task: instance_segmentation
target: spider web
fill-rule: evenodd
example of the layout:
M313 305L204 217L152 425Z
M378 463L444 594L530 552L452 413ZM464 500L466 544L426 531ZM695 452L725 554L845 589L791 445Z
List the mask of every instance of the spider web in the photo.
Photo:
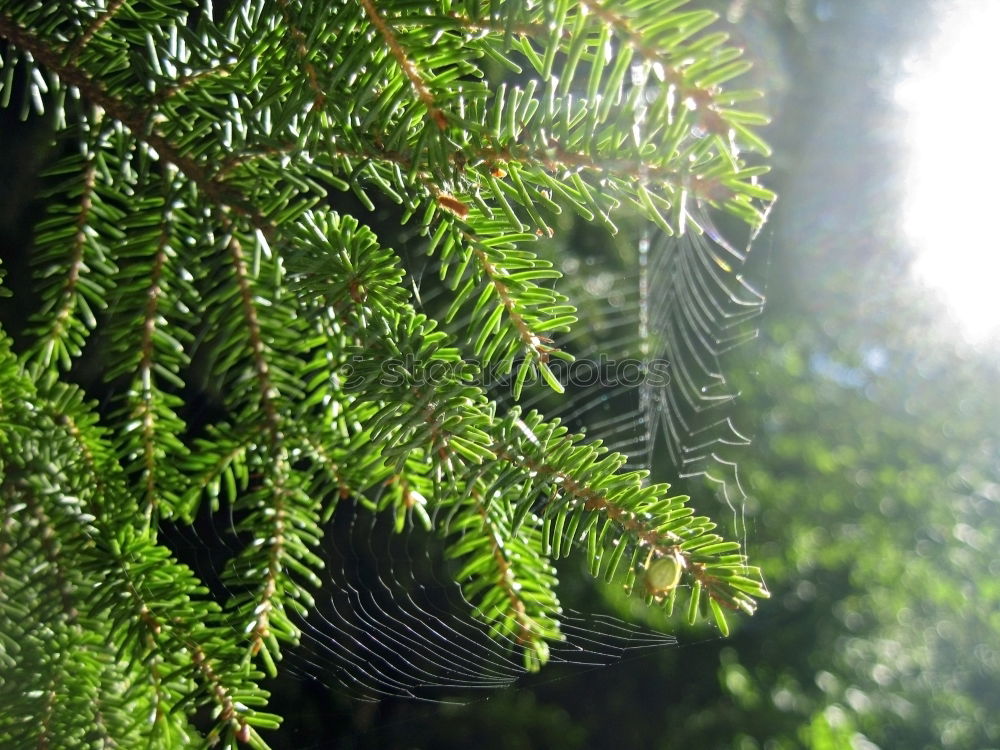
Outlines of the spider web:
M703 476L716 485L733 516L736 534L745 535L741 513L746 498L731 451L750 442L735 427L726 410L736 396L721 368L727 352L758 335L753 321L762 311L763 297L737 272L747 255L728 243L704 215L681 237L642 235L638 247L639 270L608 269L607 258L562 258L573 300L581 309L582 321L553 343L576 357L573 366L553 368L567 391L558 396L543 383L528 383L518 402L511 393L516 371L484 383L502 411L516 403L558 419L628 457L630 466L689 479ZM475 608L433 552L441 547L431 535L409 525L403 534L394 534L387 514L372 514L357 507L339 507L329 532L326 560L330 583L303 629L302 645L290 659L297 672L367 701L395 695L430 701L464 702L470 694L512 686L526 673L518 654L523 647L512 639L494 639L474 616ZM594 667L676 644L675 638L609 616L569 610L559 616L565 641L551 644L551 662ZM450 292L439 283L436 265L424 263L411 277L419 305L437 318L450 303ZM459 342L465 340L466 319L449 325ZM669 379L649 377L657 363L668 363ZM642 377L622 377L622 362Z
M580 319L568 333L555 336L553 346L573 356L573 363L555 359L549 364L566 393L557 395L539 378L530 377L519 400L512 394L518 366L502 377L488 373L483 384L504 411L517 403L524 410L536 409L550 419L555 418L629 458L625 468L649 470L656 478L671 482L702 477L714 487L733 516L733 534L745 537L742 512L747 496L738 475L738 449L751 442L734 424L729 408L739 395L725 374L726 355L758 336L757 320L764 309L764 296L740 273L750 254L751 237L742 251L723 236L708 212L697 207L687 214L685 233L671 236L650 228L640 229L633 257L615 258L595 253L580 256L571 242L550 254L565 275L559 287L577 307ZM440 282L437 264L414 262L411 277L417 301L428 314L439 318L450 302L450 292ZM472 324L467 317L447 326L459 342L468 339Z
M751 243L742 250L723 236L706 208L691 203L679 208L680 233L668 235L647 226L632 230L632 242L595 241L593 236L561 246L542 240L539 250L564 272L559 287L578 308L580 319L569 333L558 336L553 345L574 357L572 365L555 360L552 366L566 393L557 395L543 382L527 382L519 400L512 395L517 370L482 383L502 411L518 403L523 410L535 409L627 456L629 469L649 469L652 479L708 480L733 515L733 533L745 541L743 510L747 498L739 478L736 451L750 441L734 424L727 409L738 395L724 373L726 353L754 338L765 298L741 274ZM301 645L287 650L285 669L368 702L392 696L428 701L465 702L477 694L513 685L527 672L519 654L523 647L512 639L491 636L440 554L443 542L409 522L399 534L389 513L370 513L379 498L365 498L338 506L323 538L327 581L308 617L300 621ZM550 644L550 662L591 668L677 644L673 637L605 615L566 610L558 614L564 640ZM434 261L405 256L417 305L432 318L442 320L452 298ZM210 515L208 530L216 543L235 552L239 545L234 525L221 534ZM471 321L458 319L448 325L459 345L470 340ZM218 582L219 561L201 554L196 564ZM639 110L634 135L641 138L645 114ZM645 85L642 71L633 70L633 85Z
M303 625L302 646L292 658L293 668L305 676L336 683L351 695L364 701L393 696L431 701L466 702L473 693L513 686L526 672L519 656L522 646L512 639L491 637L486 628L471 616L475 609L432 553L435 546L431 535L412 527L402 534L395 534L385 514L373 514L356 507L337 511L344 521L330 529L326 560L332 577L339 582L319 600L315 611ZM551 645L550 662L590 667L605 665L649 649L674 645L675 638L604 615L590 615L570 610L561 616L564 641Z
M756 319L762 314L765 297L740 274L750 249L739 251L722 236L707 213L700 213L696 220L702 231L689 231L679 238L662 238L657 246L645 252L640 284L647 288L640 328L642 346L670 364L671 382L660 387L645 381L640 390L640 411L645 429L645 449L639 461L647 468L654 468L660 459L659 446L665 449L666 466L681 478L703 477L715 485L734 517L734 532L746 541L742 513L747 497L740 480L734 449L751 442L736 426L726 408L739 396L725 375L724 358L733 349L757 337Z
M558 249L564 290L580 311L580 322L553 344L576 357L572 366L553 366L566 391L559 396L543 382L527 383L519 401L512 397L513 372L483 384L502 410L516 404L558 419L628 457L628 467L647 469L668 479L704 477L719 487L741 536L744 496L733 452L749 441L735 427L726 410L736 396L723 372L725 354L757 335L755 323L764 299L739 273L747 255L725 240L705 213L690 218L682 236L657 235L641 228L632 255L594 254L595 243ZM370 497L341 502L324 531L325 582L308 617L300 620L301 644L285 650L284 670L366 702L396 697L435 702L468 702L484 692L516 685L526 673L519 642L491 636L442 555L443 541L409 520L400 534L391 513L375 512L383 486ZM584 668L607 665L676 644L676 638L611 616L567 609L558 615L564 640L550 644L550 662ZM221 572L247 540L239 537L233 517L205 511L197 526L175 529L178 551L225 597ZM432 262L410 258L410 275L419 307L439 320L452 299ZM459 342L467 340L467 319L449 324ZM654 378L658 365L665 365L668 378ZM442 521L429 507L435 527Z
M321 554L326 567L326 583L308 617L297 621L302 633L298 646L286 650L282 669L302 680L315 681L360 701L376 701L391 697L462 704L485 692L514 686L527 672L519 655L523 646L510 638L496 638L472 615L476 612L438 553L441 544L433 534L411 524L399 533L390 514L373 512L358 503L342 503L325 529ZM600 667L656 649L676 645L676 638L611 616L566 609L560 616L563 641L551 644L549 663L584 668ZM222 569L234 559L243 542L233 513L203 511L194 526L165 524L173 548L222 599L232 594L222 581Z

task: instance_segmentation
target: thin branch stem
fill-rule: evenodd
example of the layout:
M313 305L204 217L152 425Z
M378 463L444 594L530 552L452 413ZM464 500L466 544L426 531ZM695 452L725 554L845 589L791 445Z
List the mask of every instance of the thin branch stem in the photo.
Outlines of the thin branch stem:
M152 386L153 374L154 337L156 331L158 302L162 292L161 279L166 262L170 232L164 224L157 241L157 248L151 273L143 319L143 324L140 348L139 376L142 392L138 407L142 424L143 461L145 470L144 482L145 502L144 513L148 523L152 520L158 501L156 490L156 468L155 415L153 406L154 390Z
M390 23L380 15L373 0L359 0L366 14L373 25L382 36L391 53L410 82L419 99L424 105L430 118L440 130L445 130L447 126L447 120L443 112L436 104L433 96L416 65L410 58L399 41Z
M108 114L130 129L134 136L153 147L161 159L174 165L196 184L209 200L220 206L231 206L252 219L256 226L265 223L256 208L246 200L241 192L213 179L210 170L194 159L179 152L174 145L151 127L152 114L125 102L111 94L80 67L62 57L48 41L21 27L5 15L0 14L0 35L16 46L30 53L32 57L58 76L64 83L76 87L87 100L102 107Z
M124 4L126 0L111 0L104 12L97 16L85 30L73 43L66 52L66 57L68 62L74 61L103 26L109 22Z
M483 504L481 493L474 487L471 494L477 510L483 520L484 530L488 535L493 558L498 570L497 584L506 596L518 628L516 639L523 646L527 646L539 640L536 622L527 614L525 604L519 594L515 574L503 548L497 540L497 536L487 507Z
M79 202L79 208L70 256L69 270L61 295L62 303L54 318L52 328L47 335L50 346L61 338L75 306L77 288L84 263L87 234L87 225L93 205L93 195L96 178L96 169L91 158L87 163L83 176L83 187Z

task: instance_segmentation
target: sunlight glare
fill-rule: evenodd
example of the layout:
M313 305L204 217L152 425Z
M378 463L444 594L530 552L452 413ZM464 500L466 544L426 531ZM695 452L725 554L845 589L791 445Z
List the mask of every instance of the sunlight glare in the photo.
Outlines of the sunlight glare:
M1000 149L997 144L997 128L1000 121L1000 95L995 62L996 48L1000 41L1000 2L962 0L939 3L939 22L935 34L896 90L896 98L907 115L906 134L909 151L903 226L918 253L913 268L918 280L941 294L968 342L979 343L1000 333L1000 230L993 225L1000 212Z

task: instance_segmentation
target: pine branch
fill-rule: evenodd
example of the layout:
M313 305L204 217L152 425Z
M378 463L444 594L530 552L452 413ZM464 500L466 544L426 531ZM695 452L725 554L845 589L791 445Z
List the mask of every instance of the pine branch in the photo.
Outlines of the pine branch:
M85 30L72 44L69 48L66 53L67 62L72 63L80 54L98 32L111 20L124 4L126 0L110 0L108 7L90 23Z
M321 525L345 497L394 516L399 530L413 518L438 533L461 566L462 591L493 636L521 648L527 669L539 668L560 636L552 562L575 545L585 547L592 570L670 608L684 587L690 618L711 617L725 630L724 607L752 609L767 592L735 542L726 541L682 499L622 468L626 460L535 414L499 410L477 383L486 370L508 372L522 359L514 395L533 372L561 389L548 364L560 353L549 338L576 323L576 311L552 285L561 274L528 243L553 237L566 208L613 231L626 210L675 234L696 223L705 206L716 206L756 226L770 193L756 182L767 168L744 161L739 149L767 150L750 129L765 119L741 108L751 95L721 87L746 68L720 34L704 33L712 14L678 12L682 3L600 2L416 7L404 0L330 4L295 1L192 12L185 1L150 8L113 0L96 9L0 2L0 33L25 73L36 108L50 107L81 153L56 167L63 180L39 234L43 309L29 329L33 384L3 343L0 378L0 469L29 481L0 486L0 576L9 581L35 566L26 588L0 590L0 625L20 635L37 622L46 638L25 637L25 651L11 655L0 638L0 663L28 673L25 657L44 665L37 699L0 683L39 723L27 730L0 721L0 740L71 744L80 734L61 717L94 726L93 742L191 744L185 713L205 705L214 712L208 740L265 747L256 730L276 726L250 664L259 661L273 675L283 646L300 638L293 617L308 617L319 581ZM394 200L438 259L452 332L412 308L400 258L357 219L331 211L337 192L352 191L365 206ZM162 518L192 522L205 500L214 514L224 500L248 539L220 578L230 595L223 608L156 538ZM94 352L109 355L103 379L115 396L101 419L59 377ZM223 413L215 423L182 422L193 391ZM57 672L69 652L91 659L78 677ZM135 714L154 715L152 729L129 720Z
M414 90L426 109L428 116L441 131L448 128L448 121L444 113L436 104L433 96L427 86L420 71L400 43L391 25L379 12L373 0L359 0L368 18L372 24L382 36L391 53L408 79Z
M308 84L314 95L313 104L313 110L322 110L326 102L326 93L320 88L319 78L315 66L310 59L310 52L307 42L307 36L292 17L292 9L289 0L278 0L278 5L283 19L290 32L290 38L294 45L295 52L306 75Z
M256 211L241 201L241 196L224 184L214 180L209 169L191 158L182 154L150 126L155 120L151 113L129 104L107 92L104 87L80 67L52 49L52 45L28 30L21 28L7 15L0 13L0 35L8 40L17 47L30 53L32 57L58 76L67 85L76 87L85 99L99 106L112 117L128 127L135 137L141 138L158 153L161 159L178 167L215 205L224 206L229 205L251 217L256 217Z
M65 388L41 400L22 381L18 386L30 401L22 401L6 386L3 404L3 420L18 425L22 434L28 435L40 420L47 420L48 440L60 441L64 437L77 459L61 452L62 460L74 461L83 470L81 496L93 525L97 546L87 544L88 555L99 551L109 556L100 562L108 577L101 580L91 605L97 608L120 600L124 593L132 606L126 616L119 604L113 607L118 628L124 626L129 635L125 638L136 650L137 663L143 662L146 645L152 645L154 652L173 654L178 647L188 653L189 663L218 709L217 731L225 730L245 740L255 736L252 725L259 720L272 726L274 718L237 706L233 694L242 694L242 701L258 702L256 689L248 688L247 679L256 679L253 673L241 676L231 668L241 661L233 652L233 644L221 648L216 641L211 647L197 634L208 635L209 629L198 612L197 626L192 626L191 613L177 608L193 589L189 572L166 559L165 549L156 547L143 533L135 533L134 519L121 513L121 504L126 502L109 466L114 461L93 425L93 418L80 411L78 397ZM25 461L31 454L9 452L10 444L0 444L0 459L5 464ZM216 657L230 670L226 676L219 673L210 652L221 649L229 655ZM5 376L9 387L11 357L4 351ZM167 597L157 604L155 591Z

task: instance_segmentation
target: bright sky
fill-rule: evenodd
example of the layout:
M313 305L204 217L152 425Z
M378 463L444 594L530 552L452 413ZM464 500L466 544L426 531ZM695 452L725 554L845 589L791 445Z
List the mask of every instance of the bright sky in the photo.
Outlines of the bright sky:
M979 343L1000 332L1000 138L1000 79L996 62L1000 47L1000 0L943 0L939 5L938 29L916 56L911 74L899 84L895 96L908 115L906 136L911 149L903 227L918 253L914 270L920 280L940 292L969 342Z

